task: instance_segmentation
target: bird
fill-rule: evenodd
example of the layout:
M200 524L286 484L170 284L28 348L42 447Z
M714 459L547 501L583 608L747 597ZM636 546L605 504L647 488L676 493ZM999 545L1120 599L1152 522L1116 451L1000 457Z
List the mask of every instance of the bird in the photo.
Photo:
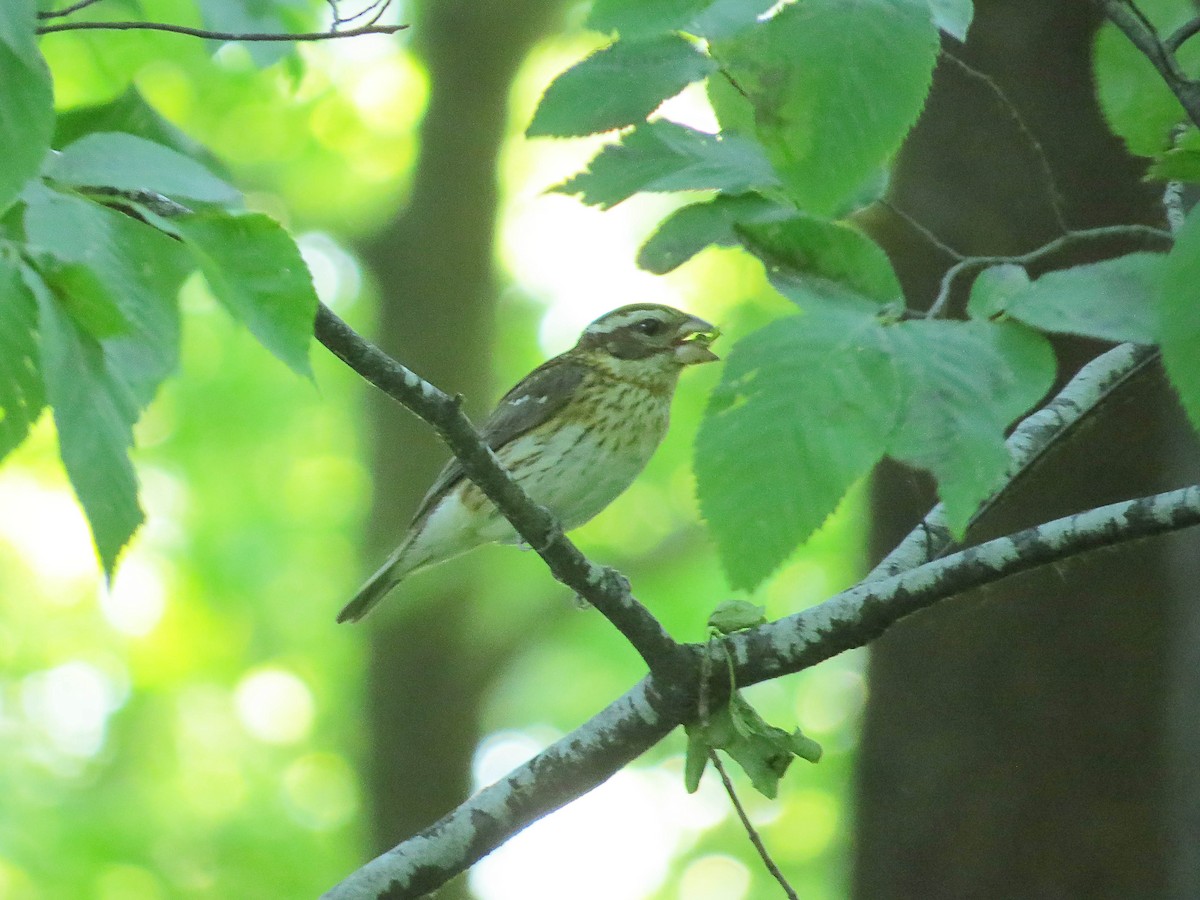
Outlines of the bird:
M683 368L719 359L708 347L720 330L702 319L666 305L638 302L614 309L587 325L574 347L538 366L503 396L480 430L481 436L533 501L549 509L565 532L586 523L624 492L646 465L667 431L670 406ZM520 543L520 537L479 488L466 478L458 460L451 459L427 491L401 543L338 615L337 622L359 621L408 575L490 542Z

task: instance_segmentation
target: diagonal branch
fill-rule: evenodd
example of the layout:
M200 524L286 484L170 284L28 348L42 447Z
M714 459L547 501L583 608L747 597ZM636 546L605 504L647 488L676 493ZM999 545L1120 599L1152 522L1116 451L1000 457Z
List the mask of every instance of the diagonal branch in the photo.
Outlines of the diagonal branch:
M503 513L524 540L545 560L553 576L601 611L637 650L653 672L687 664L681 649L652 614L632 596L627 579L613 569L598 566L589 561L564 534L550 513L530 500L482 440L478 432L460 408L458 399L452 398L366 341L323 304L319 306L314 329L317 339L358 374L434 427L462 465L465 473Z
M997 502L1053 446L1073 431L1078 424L1094 413L1133 377L1159 358L1158 349L1130 344L1121 344L1084 365L1051 401L1019 423L1006 442L1010 455L1009 473L1004 481L974 515L972 524ZM937 557L951 545L952 537L948 526L944 504L938 503L926 516L862 581L869 583L907 571Z
M1200 128L1200 80L1187 77L1175 54L1174 50L1195 32L1184 29L1163 41L1151 22L1132 0L1095 0L1105 17L1126 35L1130 42L1142 52L1158 72L1179 101L1191 121Z
M864 583L801 613L725 638L724 648L689 647L696 653L727 651L735 662L738 685L748 685L795 672L870 641L904 617L964 591L1079 554L1200 524L1200 485L1110 505L1057 520L981 544L884 580ZM535 820L592 789L656 743L692 714L693 704L680 693L670 697L660 691L654 678L645 679L585 724L458 807L439 822L367 864L325 894L325 900L363 900L380 897L398 900L422 896L461 872Z

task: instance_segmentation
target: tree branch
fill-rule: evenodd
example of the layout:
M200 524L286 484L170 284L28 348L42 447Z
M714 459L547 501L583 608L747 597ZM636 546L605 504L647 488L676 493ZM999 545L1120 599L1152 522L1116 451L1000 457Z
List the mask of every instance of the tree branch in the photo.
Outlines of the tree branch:
M1120 30L1148 59L1180 102L1190 120L1200 128L1200 81L1187 77L1175 56L1174 50L1196 31L1199 26L1186 30L1196 23L1190 23L1163 42L1153 25L1132 0L1095 0L1105 17Z
M531 501L483 441L455 400L393 359L356 333L322 303L318 310L314 329L317 339L358 374L431 425L462 464L465 474L479 487L513 525L519 534L545 561L554 577L600 610L637 650L653 673L691 666L690 657L668 634L655 617L632 596L628 581L614 569L597 566L587 559L564 534L549 512Z
M1070 231L1027 253L1007 256L964 256L956 253L957 261L944 273L937 296L926 314L927 318L937 318L946 308L954 284L960 275L970 271L976 274L989 267L1004 264L1027 266L1040 262L1070 248L1089 243L1117 240L1127 238L1138 241L1145 246L1156 246L1168 251L1173 244L1173 237L1170 232L1149 226L1134 224L1125 224Z
M728 653L734 661L738 685L749 685L801 670L871 640L904 617L964 591L1079 554L1200 524L1200 485L1118 503L1063 518L976 546L880 581L863 583L801 613L724 638L724 647L688 645L695 653ZM657 679L648 678L579 728L458 807L439 822L367 864L324 895L325 900L349 900L418 898L473 864L530 823L598 785L656 743L692 714L692 702L681 694L660 694Z
M149 30L179 34L209 40L252 42L283 42L288 41L307 42L356 37L375 34L389 35L408 28L407 24L391 25L370 24L343 31L334 30L323 32L291 33L240 33L216 31L164 23L133 21L110 21L106 22L82 21L39 26L35 31L39 35L69 31L98 30Z
M1070 433L1079 423L1099 409L1110 397L1133 377L1159 358L1157 348L1122 343L1084 365L1051 401L1019 423L1006 442L1010 455L1009 473L1004 481L972 517L972 525L1005 494L1051 447ZM940 555L952 542L944 504L939 503L926 516L864 579L864 583L876 581L910 570Z

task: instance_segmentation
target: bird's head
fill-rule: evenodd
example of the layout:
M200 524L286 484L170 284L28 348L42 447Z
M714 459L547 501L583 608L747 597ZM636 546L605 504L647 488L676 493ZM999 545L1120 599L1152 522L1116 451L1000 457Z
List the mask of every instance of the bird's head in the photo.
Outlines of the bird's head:
M576 345L576 350L597 352L609 358L619 367L622 361L639 369L678 370L684 366L718 360L708 346L719 334L719 329L702 319L665 305L643 303L627 305L606 313L587 326Z

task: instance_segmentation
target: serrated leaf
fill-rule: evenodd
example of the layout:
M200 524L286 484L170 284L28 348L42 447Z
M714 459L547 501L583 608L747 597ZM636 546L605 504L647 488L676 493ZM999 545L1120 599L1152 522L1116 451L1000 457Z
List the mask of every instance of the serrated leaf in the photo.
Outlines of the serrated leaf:
M935 476L951 530L961 536L978 506L988 496L1008 469L1009 457L1004 441L1004 431L1016 418L1034 406L1053 385L1056 359L1047 339L1016 324L917 320L898 323L885 329L891 341L905 392L904 414L888 445L888 454L926 469Z
M87 516L95 544L106 575L111 578L119 554L144 519L137 497L136 478L127 454L132 444L132 426L138 415L138 403L107 365L105 353L99 342L81 329L32 269L24 269L25 281L37 298L41 342L41 360L47 398L53 409L62 460L75 492Z
M676 35L663 35L644 39L619 41L598 51L562 73L546 90L527 130L529 136L580 136L607 131L641 122L663 102L716 69L713 61L687 40Z
M36 174L49 148L54 124L53 95L49 71L37 47L34 34L36 6L33 0L5 0L0 7L0 139L0 213L8 208L20 193L25 183Z
M0 245L0 458L5 456L22 442L45 405L37 331L37 303L23 281L15 249Z
M1140 252L1044 274L1032 282L1015 274L1007 267L1004 274L985 278L983 273L973 287L968 309L973 316L1002 314L1042 331L1083 336L1105 341L1153 344L1156 338L1155 305L1161 290L1160 284L1165 258L1162 254Z
M938 52L938 33L925 0L864 0L851 4L836 0L808 0L782 7L773 17L728 39L713 42L712 55L754 106L756 133L792 198L803 208L819 215L833 215L895 152L922 109ZM739 128L717 109L723 127Z
M587 26L597 31L606 32L617 31L625 38L656 34L683 29L700 11L711 4L713 0L660 0L648 3L644 0L595 0L586 20Z
M124 385L139 408L144 408L154 396L162 380L176 368L179 351L179 314L176 300L178 289L192 268L183 247L155 229L98 204L41 187L26 191L24 224L30 250L48 254L68 265L86 267L116 304L129 329L101 341L108 373Z
M973 0L928 0L935 25L940 29L961 42L966 40L968 30L973 18Z
M1194 207L1176 237L1176 241L1164 264L1162 290L1158 308L1160 342L1166 371L1194 428L1200 432L1200 207Z
M1132 154L1152 157L1169 148L1173 129L1187 118L1179 102L1145 55L1114 25L1106 22L1098 32L1093 55L1097 95L1100 107L1112 131L1123 139ZM1177 0L1139 0L1138 7L1154 24L1159 34L1166 35L1191 18L1196 12L1188 3ZM1200 61L1200 47L1193 41L1180 47L1177 56L1182 72L1195 72Z
M735 228L749 250L763 260L773 284L786 296L803 304L815 297L837 301L865 298L880 303L889 303L901 299L901 289L889 259L882 249L869 238L848 224L797 214L789 218L762 224L746 223Z
M664 274L676 268L710 245L733 246L742 243L735 230L738 224L764 223L786 219L795 216L795 209L751 192L743 195L720 195L710 201L688 205L676 211L663 221L639 251L637 262L640 267L656 274Z
M170 220L197 259L213 294L235 318L242 322L267 349L299 375L311 377L309 353L318 302L309 272L292 238L277 222L262 213L234 216L214 213L185 216Z
M146 190L172 197L180 197L215 203L234 203L242 197L238 191L208 171L204 166L166 146L129 134L117 132L91 133L52 156L44 170L48 177L69 185L108 187L120 190Z
M585 203L607 209L640 192L664 192L713 189L730 194L740 194L756 188L778 187L778 180L758 143L735 134L723 136L708 134L665 120L641 124L623 137L621 141L607 146L589 162L588 169L552 189L557 192L580 196Z
M697 435L695 465L700 506L714 536L726 572L735 587L752 588L774 571L833 511L848 488L882 457L899 415L901 397L896 382L897 371L870 305L866 311L839 307L819 308L808 314L779 320L743 338L732 348Z
M754 24L757 16L772 6L771 0L654 0L595 0L587 20L588 27L604 32L618 31L623 37L635 37L674 31L682 31L711 39L729 34Z

